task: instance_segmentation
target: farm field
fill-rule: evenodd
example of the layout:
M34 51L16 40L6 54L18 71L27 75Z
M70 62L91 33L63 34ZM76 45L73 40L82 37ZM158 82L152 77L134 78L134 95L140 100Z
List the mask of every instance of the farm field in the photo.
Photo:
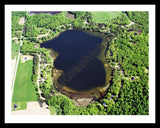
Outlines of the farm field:
M91 11L91 12L93 16L91 17L94 19L91 19L95 22L101 23L106 21L109 20L113 19L120 15L122 12L118 11L106 11L108 12L104 11Z
M33 64L33 60L28 60L24 63L20 63L22 62L20 60L19 63L16 76L14 88L13 93L12 99L12 103L20 102L37 101L35 88L34 87L32 83L31 76L32 78L32 70Z

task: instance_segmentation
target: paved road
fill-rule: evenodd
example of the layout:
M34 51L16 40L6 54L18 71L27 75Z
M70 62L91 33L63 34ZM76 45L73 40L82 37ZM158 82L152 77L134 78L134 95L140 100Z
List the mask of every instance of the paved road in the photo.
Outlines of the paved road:
M25 27L23 27L21 39L20 47L17 59L14 70L14 73L12 77L14 77L12 79L11 92L11 98L12 98L14 87L15 80L16 76L17 68L18 66L20 53L23 42L22 38L23 40L23 34L24 30L23 32L24 28ZM24 24L24 26L25 26L25 25Z

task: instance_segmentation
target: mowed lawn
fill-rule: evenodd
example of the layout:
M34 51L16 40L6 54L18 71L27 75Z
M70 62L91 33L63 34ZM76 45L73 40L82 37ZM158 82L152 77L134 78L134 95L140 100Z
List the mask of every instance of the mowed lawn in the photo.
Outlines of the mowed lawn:
M13 93L12 99L12 103L20 102L37 101L36 92L34 87L32 83L31 77L32 77L33 61L34 60L28 60L24 63L21 63L21 61L19 61L16 77L15 82Z
M91 11L92 14L92 18L93 22L101 23L106 21L109 20L113 19L120 15L122 12L120 11Z

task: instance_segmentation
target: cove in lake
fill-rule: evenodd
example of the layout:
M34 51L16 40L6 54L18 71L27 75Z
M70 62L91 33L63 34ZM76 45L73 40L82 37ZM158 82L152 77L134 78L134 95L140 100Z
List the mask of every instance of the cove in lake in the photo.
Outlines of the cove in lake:
M103 41L103 38L97 36L93 36L93 33L91 34L78 30L70 30L68 31L62 32L59 36L52 40L42 43L41 46L46 48L51 49L56 52L58 52L58 55L54 62L54 67L59 70L63 72L60 77L56 80L55 84L58 90L59 90L63 93L73 98L78 97L87 97L90 95L91 97L95 96L95 95L99 97L104 94L101 93L105 90L101 88L104 88L109 82L110 78L107 78L111 75L109 67L105 68L104 64L99 57L100 54L102 54L102 47L100 47Z

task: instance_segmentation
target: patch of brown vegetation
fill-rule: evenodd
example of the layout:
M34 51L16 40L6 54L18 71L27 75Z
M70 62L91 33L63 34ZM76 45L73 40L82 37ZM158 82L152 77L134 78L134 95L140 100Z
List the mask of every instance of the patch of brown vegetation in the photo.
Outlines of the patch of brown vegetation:
M67 11L66 17L68 18L75 19L75 15L68 12Z
M55 69L53 69L52 72L52 77L56 80L62 75L63 71Z
M108 66L107 62L106 64L104 64L105 67L109 67Z
M76 99L73 100L76 106L87 106L91 103L93 102L93 98L80 98L78 99L74 100Z
M19 20L19 25L24 25L25 19L25 17L21 17Z

